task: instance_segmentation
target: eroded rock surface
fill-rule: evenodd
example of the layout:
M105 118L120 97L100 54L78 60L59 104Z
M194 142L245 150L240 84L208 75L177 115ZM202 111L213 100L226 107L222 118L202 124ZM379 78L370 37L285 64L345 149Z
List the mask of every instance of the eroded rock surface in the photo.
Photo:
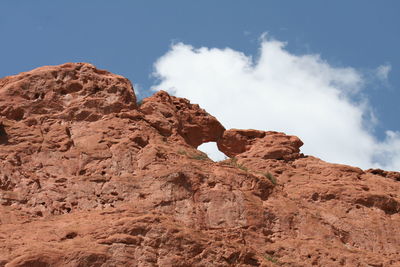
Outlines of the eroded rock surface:
M300 153L301 139L283 133L248 130L225 130L216 118L188 100L171 96L161 90L138 105L131 84L127 79L84 63L70 63L62 65L46 67L0 79L0 266L265 266L399 266L400 260L400 204L399 173L373 169L366 171L350 166L329 163ZM221 162L213 162L196 147L208 141L217 141L219 149L232 158Z
M292 160L300 157L300 147L304 144L297 136L289 136L283 133L275 132L271 131L267 132L256 130L244 130L232 129L224 132L222 137L218 141L218 149L229 157L234 157L241 153L241 157L249 157L267 159Z
M140 111L145 114L146 120L164 136L169 136L173 134L178 134L185 139L188 144L196 148L203 143L219 140L225 130L225 129L216 118L212 116L202 109L196 104L192 104L186 99L174 97L163 91L159 91L152 96L145 99L140 107Z

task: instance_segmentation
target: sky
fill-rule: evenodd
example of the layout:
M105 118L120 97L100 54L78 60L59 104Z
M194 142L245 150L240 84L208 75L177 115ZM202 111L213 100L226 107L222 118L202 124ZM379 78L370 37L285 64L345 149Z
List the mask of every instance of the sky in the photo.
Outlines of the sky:
M55 65L67 62L87 62L129 78L134 85L138 98L144 98L161 89L199 104L218 119L227 128L250 128L280 131L298 136L304 141L303 152L331 162L354 165L363 168L375 167L400 171L400 125L397 116L400 112L400 28L400 1L347 0L327 1L314 0L298 1L282 0L278 1L258 0L248 1L218 0L189 1L185 0L155 1L136 1L130 0L106 1L2 0L0 4L0 77L11 75L45 65ZM217 152L214 144L201 146L215 160L223 158Z

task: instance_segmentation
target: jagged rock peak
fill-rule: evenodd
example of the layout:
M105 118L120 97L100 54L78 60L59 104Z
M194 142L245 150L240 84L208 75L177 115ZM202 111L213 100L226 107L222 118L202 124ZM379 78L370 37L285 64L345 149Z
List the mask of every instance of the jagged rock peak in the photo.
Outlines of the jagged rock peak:
M197 104L191 104L187 99L171 96L164 91L159 91L152 96L144 100L140 108L141 112L147 115L146 118L164 134L169 135L174 131L182 135L188 144L196 148L200 145L206 142L215 142L219 140L225 130L225 129L217 119L209 114Z
M0 115L10 120L14 120L18 121L30 118L35 115L48 118L49 117L72 121L83 121L81 120L94 121L100 119L102 115L119 112L132 109L136 107L136 98L130 81L122 76L116 75L104 70L99 70L92 65L87 63L67 63L59 66L47 66L38 68L31 71L22 73L18 75L6 77L0 80Z

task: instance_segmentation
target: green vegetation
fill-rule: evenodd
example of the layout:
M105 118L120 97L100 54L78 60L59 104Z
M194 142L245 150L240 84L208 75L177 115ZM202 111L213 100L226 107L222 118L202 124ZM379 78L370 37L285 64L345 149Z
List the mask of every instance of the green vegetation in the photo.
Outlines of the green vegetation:
M256 173L261 174L269 180L273 185L277 185L277 180L275 176L269 172L264 173L260 172L253 171L248 169L247 167L242 164L238 163L238 162L237 158L233 157L229 159L227 159L221 162L223 164L238 168L246 172L252 172Z
M280 263L277 259L270 255L266 254L264 257L266 260L278 265L280 265Z
M198 160L207 160L209 159L207 155L205 154L194 154L188 157L190 157L190 158Z
M209 160L208 156L206 156L208 155L202 152L190 154L187 151L180 149L177 152L178 154L187 156L192 159L199 160Z
M230 159L228 163L228 165L238 168L246 172L248 171L248 168L246 167L242 164L238 163L237 158L234 157L230 158Z
M267 173L262 174L268 179L275 185L277 184L277 180L276 179L271 173L267 172Z
M182 150L183 149L179 149L177 152L178 154L183 155L187 155L186 151Z

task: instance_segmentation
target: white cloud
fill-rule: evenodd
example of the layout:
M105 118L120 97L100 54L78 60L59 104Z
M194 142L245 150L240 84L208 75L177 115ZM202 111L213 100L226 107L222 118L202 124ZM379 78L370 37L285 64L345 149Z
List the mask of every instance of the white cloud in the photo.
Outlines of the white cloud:
M384 142L378 144L377 150L374 156L375 162L376 167L384 166L388 166L388 168L395 170L400 170L400 133L392 131L386 131L386 138Z
M388 76L391 70L391 65L389 64L382 64L384 65L380 65L376 70L376 74L379 79L383 81L387 81L388 80Z
M396 160L400 147L394 148L397 152L391 153L390 143L400 143L400 136L396 133L389 135L385 142L378 142L370 131L373 127L374 120L367 101L360 93L364 84L363 76L353 68L341 68L333 67L317 55L294 55L285 50L285 43L263 37L257 60L238 51L227 48L223 49L202 47L196 48L182 43L174 44L166 54L156 61L154 74L160 81L158 85L153 86L153 90L165 90L177 96L188 98L194 103L198 103L211 114L217 117L226 128L248 128L280 131L299 136L305 143L302 149L304 153L314 155L326 161L349 164L365 168L376 166L392 169L400 169L400 162ZM356 95L361 101L356 102L352 100ZM388 158L384 161L380 160L383 156Z

